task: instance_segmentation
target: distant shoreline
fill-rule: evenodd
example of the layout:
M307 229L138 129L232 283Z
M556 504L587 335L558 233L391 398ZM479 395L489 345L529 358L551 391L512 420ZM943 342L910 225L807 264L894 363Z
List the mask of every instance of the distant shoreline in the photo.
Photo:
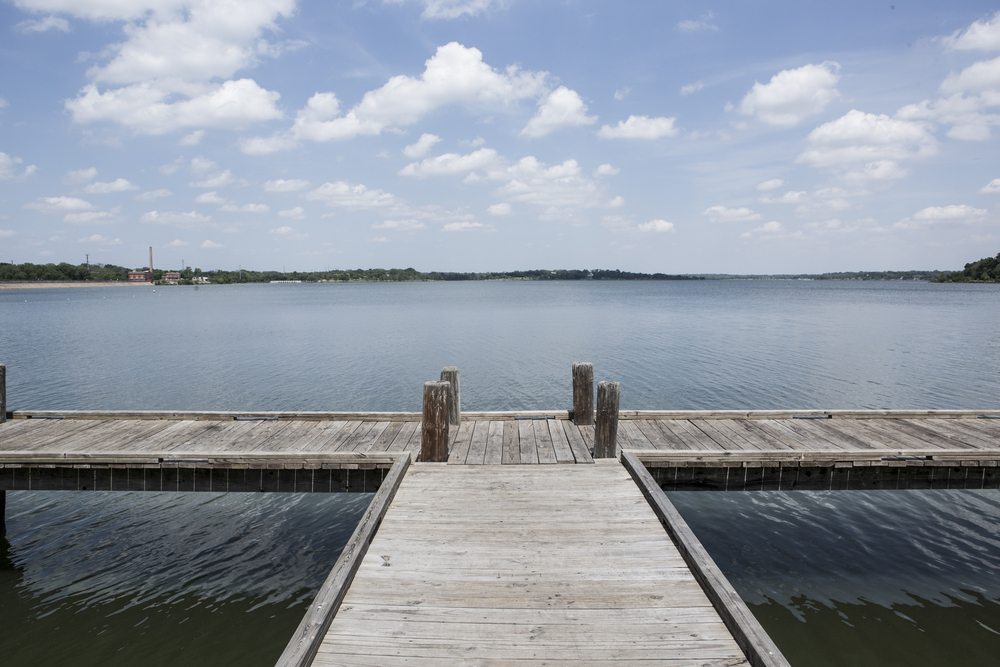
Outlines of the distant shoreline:
M51 289L71 287L108 287L131 286L154 286L146 282L106 281L11 281L9 282L0 282L0 290L37 289Z

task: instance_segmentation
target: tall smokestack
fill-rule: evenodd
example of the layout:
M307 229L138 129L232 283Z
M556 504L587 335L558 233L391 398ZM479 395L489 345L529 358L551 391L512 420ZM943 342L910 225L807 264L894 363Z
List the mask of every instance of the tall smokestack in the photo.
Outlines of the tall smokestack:
M153 270L153 248L149 246L149 269L151 273Z

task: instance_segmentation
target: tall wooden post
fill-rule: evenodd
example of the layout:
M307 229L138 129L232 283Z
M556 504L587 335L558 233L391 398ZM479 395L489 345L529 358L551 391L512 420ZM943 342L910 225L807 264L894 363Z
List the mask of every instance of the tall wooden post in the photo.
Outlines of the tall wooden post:
M590 425L594 423L593 374L593 364L588 362L574 362L572 366L573 399L574 423L578 425Z
M594 458L613 458L615 453L618 425L620 386L618 382L603 382L598 382L595 434Z
M420 462L447 462L449 438L448 408L450 389L450 382L428 382L424 383L423 400L422 429Z
M448 420L450 425L454 427L458 427L461 421L460 400L459 368L452 366L442 368L440 380L450 382L450 398L448 414Z
M6 396L6 368L4 364L0 364L0 423L4 423L6 420L6 409L7 405Z

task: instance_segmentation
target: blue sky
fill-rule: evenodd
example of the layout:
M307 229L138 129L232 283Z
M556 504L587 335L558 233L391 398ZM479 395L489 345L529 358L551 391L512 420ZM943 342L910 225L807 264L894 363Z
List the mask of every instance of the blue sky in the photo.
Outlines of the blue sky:
M158 268L178 267L322 270L327 268L392 267L458 271L542 268L605 268L668 273L775 273L907 269L951 269L1000 251L1000 8L994 3L848 2L824 6L797 2L695 3L511 0L374 0L351 2L276 0L6 0L0 4L0 261L85 261L142 266L152 245Z

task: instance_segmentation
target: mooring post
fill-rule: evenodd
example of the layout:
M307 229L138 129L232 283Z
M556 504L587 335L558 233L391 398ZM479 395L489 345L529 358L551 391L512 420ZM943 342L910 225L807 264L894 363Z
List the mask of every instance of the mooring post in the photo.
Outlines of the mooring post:
M593 373L593 364L588 362L574 362L572 367L573 400L574 424L579 425L590 425L594 424Z
M421 446L420 462L447 462L448 458L449 430L448 408L450 389L450 383L445 381L424 383Z
M4 423L6 420L6 409L7 405L6 396L6 368L4 364L0 364L0 423Z
M597 404L595 432L594 458L613 458L615 454L618 424L619 408L620 386L619 382L607 382L603 381L598 383L597 392Z
M461 418L460 401L459 368L452 366L442 368L440 380L450 382L450 388L449 392L450 396L448 415L449 424L454 427L459 427Z

